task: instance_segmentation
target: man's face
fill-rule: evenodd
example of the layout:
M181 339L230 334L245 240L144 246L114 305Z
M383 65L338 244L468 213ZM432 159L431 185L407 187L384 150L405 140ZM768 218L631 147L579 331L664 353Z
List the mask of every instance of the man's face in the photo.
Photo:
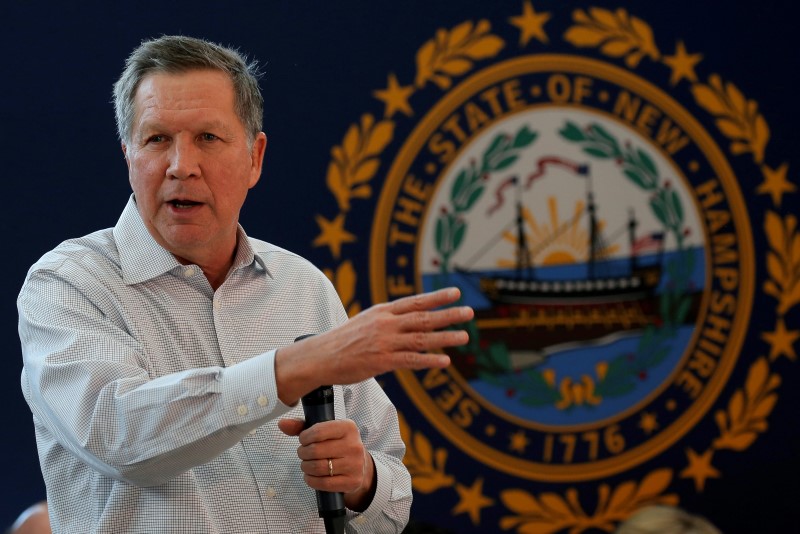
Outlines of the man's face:
M129 178L142 219L155 240L184 263L195 263L201 266L230 263L236 244L236 231L240 211L249 189L256 184L260 176L266 141L264 133L259 133L252 147L248 146L246 131L234 109L234 86L225 73L213 70L194 70L177 74L150 74L142 80L135 95L135 112L130 145L122 145L129 168Z

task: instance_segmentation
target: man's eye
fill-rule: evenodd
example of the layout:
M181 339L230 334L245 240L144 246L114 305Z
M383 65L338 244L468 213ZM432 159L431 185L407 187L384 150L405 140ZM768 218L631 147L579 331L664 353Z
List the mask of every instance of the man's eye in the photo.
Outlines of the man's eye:
M220 138L215 135L210 133L203 133L202 135L201 133L201 138L205 141L214 141L219 139Z
M150 136L147 140L148 143L160 143L164 141L165 140L165 136L161 135L152 135L154 136Z

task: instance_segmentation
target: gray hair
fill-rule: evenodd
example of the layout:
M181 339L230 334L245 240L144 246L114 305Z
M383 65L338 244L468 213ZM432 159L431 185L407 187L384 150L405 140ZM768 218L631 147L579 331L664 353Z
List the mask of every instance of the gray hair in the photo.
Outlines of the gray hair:
M214 69L228 74L234 86L235 98L235 110L245 128L250 147L262 128L263 112L263 99L258 83L259 72L257 62L250 62L236 50L204 40L185 36L163 36L158 38L144 41L131 54L126 60L125 69L113 88L113 100L115 111L118 136L123 143L130 143L135 110L135 95L139 85L146 76L153 73L181 73L196 69Z

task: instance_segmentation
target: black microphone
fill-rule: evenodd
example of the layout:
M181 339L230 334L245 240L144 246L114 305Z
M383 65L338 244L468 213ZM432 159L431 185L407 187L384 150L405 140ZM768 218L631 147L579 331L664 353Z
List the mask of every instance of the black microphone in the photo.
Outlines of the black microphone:
M334 390L332 385L325 385L314 390L301 398L306 424L306 429L319 422L335 420L334 403ZM319 515L323 520L327 534L343 534L345 525L345 506L342 492L329 492L316 490L316 495ZM306 334L295 339L296 342L309 337L314 334Z

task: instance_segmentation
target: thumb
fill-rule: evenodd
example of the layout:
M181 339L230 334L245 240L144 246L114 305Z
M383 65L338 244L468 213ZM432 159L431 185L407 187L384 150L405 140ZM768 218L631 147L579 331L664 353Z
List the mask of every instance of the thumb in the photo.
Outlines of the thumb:
M278 426L281 431L285 434L289 436L297 436L304 430L305 426L305 421L300 419L282 419L278 421Z

